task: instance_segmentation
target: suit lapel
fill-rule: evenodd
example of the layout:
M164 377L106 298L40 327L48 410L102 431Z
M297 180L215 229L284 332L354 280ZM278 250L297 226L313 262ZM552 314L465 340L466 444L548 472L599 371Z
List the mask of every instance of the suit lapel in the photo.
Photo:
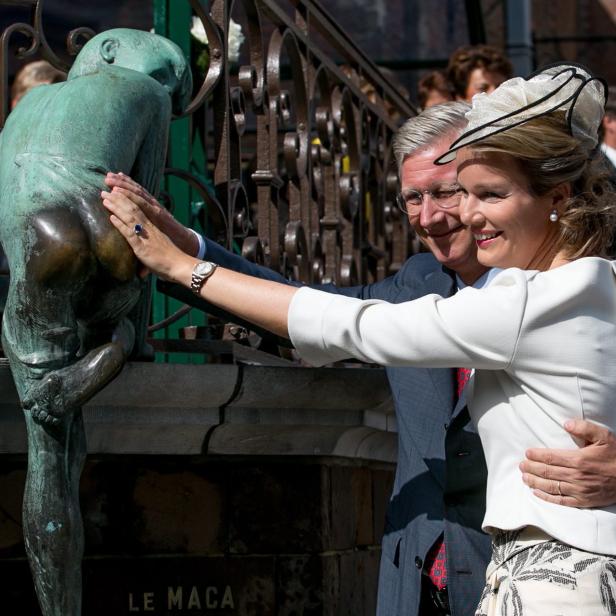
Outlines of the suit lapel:
M434 425L439 426L450 423L455 400L454 378L451 370L441 369L425 369L431 382L434 395L433 412ZM438 268L427 274L423 281L423 285L419 285L414 288L403 288L394 301L398 303L414 299L429 294L437 294L446 298L455 292L455 278L453 273L439 266ZM423 454L425 460L436 479L443 489L445 481L444 469L432 468L428 462L433 459L438 459L442 453L438 454L423 442L416 445ZM437 450L440 450L442 445L438 445Z
M456 290L455 279L455 274L450 270L444 268L434 272L433 276L426 280L426 288L432 289L427 293L436 293L445 297L454 294ZM466 394L468 390L468 382L460 395L452 411L451 419L454 419L466 406ZM446 387L442 373L442 370L430 370L432 377L440 391L449 391ZM455 378L445 379L452 383L453 390L455 395L456 382ZM441 382L437 384L435 379L437 372L440 377Z
M462 391L457 401L453 410L452 417L452 421L466 406L466 395L468 384L468 382Z
M436 294L444 297L448 297L455 293L455 275L452 271L441 267L430 273L425 279L423 295ZM441 398L442 402L451 413L455 393L454 388L454 379L450 371L441 369L428 369L431 378L438 396Z

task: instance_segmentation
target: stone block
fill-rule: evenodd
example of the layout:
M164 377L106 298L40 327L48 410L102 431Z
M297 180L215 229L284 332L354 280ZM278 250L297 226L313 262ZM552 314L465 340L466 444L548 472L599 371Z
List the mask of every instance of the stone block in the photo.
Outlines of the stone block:
M379 555L379 550L368 549L364 550L352 550L313 555L303 555L283 557L278 558L276 583L278 609L277 616L292 616L300 614L304 616L373 616L376 610Z
M354 544L356 547L363 546L369 546L375 544L374 531L373 506L372 479L371 469L363 468L355 468L352 476L351 489L353 490L357 524Z
M341 585L338 553L325 554L282 556L278 558L277 563L276 585L277 591L277 616L294 616L300 614L304 616L340 616L339 590Z
M243 465L230 470L228 476L229 500L227 517L229 526L229 544L231 553L291 553L314 552L322 550L325 542L321 508L322 500L322 467L315 464L290 463L284 464L265 464L261 461L257 466Z
M150 549L163 553L168 552L195 554L201 554L222 551L220 532L224 517L222 513L223 501L220 486L191 470L170 472L162 472L155 470L141 472L136 479L133 494L135 508L140 510L140 526L137 530L136 540L143 545L148 545Z
M340 616L373 616L376 610L376 602L378 578L379 550L366 549L349 551L340 555L339 559L340 577L341 583L338 596L340 603Z
M329 467L330 477L331 529L331 542L329 548L339 550L350 549L359 545L372 545L374 540L372 509L372 481L369 469L350 466L333 465Z
M386 512L393 488L394 474L394 468L387 470L376 469L372 470L372 487L373 503L372 507L374 527L374 543L380 546L385 527Z
M199 554L222 553L226 536L224 505L224 493L217 465L210 466L203 464L188 464L180 459L172 460L146 458L138 464L124 457L119 460L100 460L87 463L82 476L81 490L87 554Z

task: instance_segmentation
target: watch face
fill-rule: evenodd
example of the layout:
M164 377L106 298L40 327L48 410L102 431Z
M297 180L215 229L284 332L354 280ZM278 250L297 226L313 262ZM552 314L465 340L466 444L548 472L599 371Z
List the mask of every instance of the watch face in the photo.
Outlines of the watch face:
M199 276L207 276L211 272L213 268L213 264L209 262L201 262L196 265L194 269L194 273Z

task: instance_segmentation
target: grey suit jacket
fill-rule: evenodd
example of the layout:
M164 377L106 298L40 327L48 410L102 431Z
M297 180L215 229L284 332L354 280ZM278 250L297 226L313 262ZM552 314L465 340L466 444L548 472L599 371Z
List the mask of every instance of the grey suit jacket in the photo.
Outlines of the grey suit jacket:
M485 582L485 570L490 554L490 540L480 529L485 507L485 486L487 474L482 448L462 396L456 399L454 370L444 369L388 368L387 372L395 404L398 428L398 461L393 491L388 506L380 569L377 616L413 616L419 614L421 579L426 554L440 535L444 533L447 551L449 597L453 616L470 616L474 613ZM365 299L376 298L395 303L407 301L432 293L447 296L455 291L454 277L429 254L420 254L408 259L396 275L374 284L347 288L324 285L317 288L330 292ZM230 269L266 279L292 284L276 272L249 262L208 240L206 258ZM221 312L198 299L195 304L215 314Z

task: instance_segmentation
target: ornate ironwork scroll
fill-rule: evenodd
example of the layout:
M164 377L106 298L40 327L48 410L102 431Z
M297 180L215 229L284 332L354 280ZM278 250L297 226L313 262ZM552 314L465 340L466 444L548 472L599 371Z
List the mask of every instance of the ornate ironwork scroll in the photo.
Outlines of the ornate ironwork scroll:
M380 280L397 269L410 252L408 226L393 204L397 181L390 146L398 121L415 113L415 109L350 40L318 3L311 0L212 0L204 28L211 28L209 16L222 34L222 41L228 41L231 18L241 25L245 38L237 65L223 54L223 68L207 104L210 123L205 126L205 140L214 146L206 170L212 181L214 195L230 222L226 229L209 229L214 236L224 237L228 248L239 248L246 258L261 261L291 277L310 283L331 282L345 285Z

